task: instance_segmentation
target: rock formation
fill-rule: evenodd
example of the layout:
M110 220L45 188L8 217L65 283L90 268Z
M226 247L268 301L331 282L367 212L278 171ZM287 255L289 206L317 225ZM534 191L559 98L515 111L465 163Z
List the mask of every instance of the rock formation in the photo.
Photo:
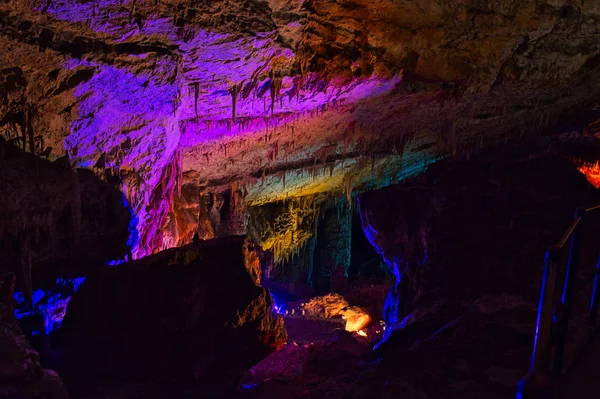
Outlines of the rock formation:
M68 399L69 396L61 378L52 370L41 368L38 354L30 345L18 325L13 313L13 294L15 278L12 274L5 273L0 275L0 396L8 398L39 399Z
M388 184L413 174L445 154L475 154L481 146L545 129L571 110L589 106L597 94L598 66L598 4L568 0L512 2L412 1L268 1L112 0L103 2L40 0L1 1L0 6L0 44L4 50L0 58L0 133L27 151L54 159L67 154L74 167L113 169L137 221L133 254L135 258L191 240L196 225L180 207L197 203L197 189L221 195L234 181L250 206L321 193L351 196L367 187Z
M52 162L33 156L0 139L0 190L3 194L0 198L0 271L14 271L18 278L18 289L31 295L33 277L36 286L43 286L45 282L53 282L74 267L77 273L84 273L92 266L123 258L127 255L130 229L136 230L130 223L131 216L121 193L113 186L99 178L92 171L73 168L66 156Z
M297 307L294 311L307 317L328 318L340 318L345 320L345 330L352 332L361 330L371 323L372 319L368 312L356 306L351 306L340 294L329 294L321 297L315 297Z
M150 397L160 397L159 392L150 392L152 384L161 383L161 389L172 389L170 397L177 397L189 389L207 397L225 397L246 370L272 351L285 343L287 337L282 318L273 313L273 302L268 291L260 286L260 264L255 247L244 236L193 243L187 246L162 252L131 263L126 263L88 277L71 300L62 329L65 352L64 375L71 389L77 394L92 391L100 384L122 383L135 381L144 383Z
M460 314L461 306L486 295L509 294L535 302L539 293L537 283L541 278L546 248L558 239L569 224L576 208L600 203L600 195L574 167L572 161L547 155L533 160L521 153L490 156L476 162L442 161L430 168L424 175L401 184L363 194L359 198L363 227L368 238L386 262L397 280L386 301L385 319L388 326L388 334L411 323L420 310L435 313L440 317ZM595 264L592 245L586 259L588 268Z
M271 313L272 298L260 285L261 272L283 286L319 294L348 291L357 195L365 234L382 255L395 279L385 309L388 336L395 335L403 348L438 329L487 344L503 331L485 323L506 313L528 313L544 243L557 235L589 188L581 174L547 159L500 162L485 160L486 149L510 143L524 146L528 138L564 129L577 136L598 108L600 93L600 5L597 1L569 0L205 0L0 0L0 192L0 270L15 270L27 307L34 308L35 279L46 282L92 274L70 303L63 342L68 345L65 373L77 392L121 375L163 385L154 395L166 398L174 385L182 395L202 384L214 395L227 395L243 371L284 339L281 321ZM320 397L332 387L334 371L347 377L336 394L349 397L355 369L343 359L358 361L366 343L341 334L337 346L309 355L308 374L321 382L303 392ZM407 388L395 379L388 385L418 398L424 390L443 394L442 381L427 387L413 380ZM458 320L462 303L501 302L492 312L470 303L467 318ZM577 162L591 180L596 179L595 160L585 156ZM454 342L441 358L459 363L462 344ZM424 358L437 352L431 341L448 343L443 333L422 344ZM244 239L226 237L247 234L269 254L254 253ZM509 338L521 342L521 319L509 326ZM95 270L94 264L132 261L113 270ZM387 385L387 376L374 373L363 378ZM343 364L335 365L326 355L338 353ZM461 237L460 245L452 243L448 236ZM433 165L423 177L412 178Z

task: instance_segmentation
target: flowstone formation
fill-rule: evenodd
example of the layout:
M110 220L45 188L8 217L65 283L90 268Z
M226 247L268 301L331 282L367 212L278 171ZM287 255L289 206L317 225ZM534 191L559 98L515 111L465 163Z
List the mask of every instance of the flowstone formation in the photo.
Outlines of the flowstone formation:
M51 159L67 155L72 165L96 170L124 192L137 224L129 239L134 259L193 240L194 235L208 238L232 231L244 230L247 219L243 205L253 206L320 194L352 197L364 188L388 184L420 170L446 154L470 155L488 144L546 129L573 108L585 106L596 96L600 55L598 26L600 7L595 2L551 1L494 2L353 0L344 2L275 0L266 1L116 0L4 0L0 2L0 85L0 135L25 151ZM220 208L219 199L231 200L225 208ZM215 217L227 212L226 223Z

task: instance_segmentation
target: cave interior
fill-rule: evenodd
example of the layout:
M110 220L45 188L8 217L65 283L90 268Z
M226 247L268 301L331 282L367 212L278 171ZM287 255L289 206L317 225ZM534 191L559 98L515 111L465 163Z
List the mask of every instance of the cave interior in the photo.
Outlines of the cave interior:
M600 2L575 0L65 0L0 0L0 397L13 399L122 398L299 398L597 398L600 345L595 339L597 325L600 216L594 212L600 203Z

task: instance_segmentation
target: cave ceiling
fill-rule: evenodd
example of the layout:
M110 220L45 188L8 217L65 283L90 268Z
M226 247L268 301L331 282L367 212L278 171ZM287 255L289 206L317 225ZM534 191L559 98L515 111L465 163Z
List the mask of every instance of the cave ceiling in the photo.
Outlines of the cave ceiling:
M234 186L243 192L249 206L311 195L345 195L397 181L420 170L445 155L474 152L488 144L540 131L558 122L563 112L597 104L600 68L600 3L591 1L541 0L416 0L305 0L202 0L3 0L0 5L0 135L52 160L67 155L74 167L117 171L120 186L137 218L140 240L135 250L139 256L153 251L152 233L164 225L173 204L186 184L216 191Z

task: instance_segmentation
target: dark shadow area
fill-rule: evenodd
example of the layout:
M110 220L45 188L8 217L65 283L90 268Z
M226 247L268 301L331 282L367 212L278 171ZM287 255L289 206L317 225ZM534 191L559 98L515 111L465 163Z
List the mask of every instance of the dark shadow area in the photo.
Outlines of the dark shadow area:
M122 193L115 187L102 180L93 171L73 168L66 156L52 162L24 151L13 143L0 139L0 240L0 274L12 273L16 277L14 286L15 314L23 331L31 343L38 351L43 365L52 367L56 360L55 333L60 326L71 296L91 271L106 267L105 263L124 258L129 253L128 242L130 223L130 211L126 208Z

